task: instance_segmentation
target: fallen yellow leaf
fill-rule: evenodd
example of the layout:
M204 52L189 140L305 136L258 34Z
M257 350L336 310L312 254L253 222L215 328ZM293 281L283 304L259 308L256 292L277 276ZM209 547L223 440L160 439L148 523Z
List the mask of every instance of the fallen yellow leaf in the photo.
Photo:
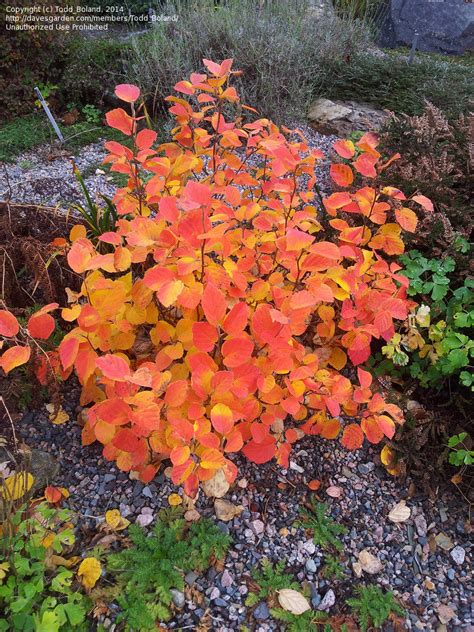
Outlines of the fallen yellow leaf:
M100 561L93 557L88 557L83 560L80 565L77 573L80 580L83 585L86 589L92 589L95 585L101 575L102 570Z
M176 493L172 493L168 498L169 505L173 507L182 504L183 501L181 496L180 495Z
M4 499L10 501L14 501L24 496L31 488L35 479L30 473L24 472L12 474L6 478L1 489L1 494Z
M112 529L117 531L122 530L128 527L130 523L128 520L121 515L119 510L114 509L112 510L108 510L105 515L105 519L108 526Z
M60 405L55 415L56 406L52 403L46 405L46 409L49 414L49 418L52 423L56 425L60 425L68 421L69 416Z

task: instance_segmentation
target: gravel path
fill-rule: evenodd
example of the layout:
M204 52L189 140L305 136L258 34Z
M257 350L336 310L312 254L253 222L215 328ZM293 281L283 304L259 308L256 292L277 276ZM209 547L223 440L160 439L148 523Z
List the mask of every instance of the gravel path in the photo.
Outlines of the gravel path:
M344 610L344 602L358 583L375 583L383 588L392 590L407 611L406 628L410 630L434 630L438 632L465 632L473 630L470 606L472 591L470 528L467 523L468 509L450 488L433 500L417 492L410 480L402 483L390 477L376 464L378 451L367 447L355 454L339 448L337 443L307 437L296 447L288 472L270 463L258 467L239 457L235 459L239 469L239 478L224 498L245 509L229 523L217 520L212 500L200 494L195 507L200 514L214 519L222 530L232 535L232 543L222 573L212 568L203 576L188 574L186 581L192 589L176 598L184 603L166 629L195 627L208 607L217 632L240 630L243 623L256 632L282 630L281 624L273 620L264 601L252 610L244 606L252 570L264 556L276 561L286 558L287 568L301 584L310 583L312 608L326 608L330 615ZM102 458L99 445L80 447L80 427L72 421L55 427L42 412L27 413L19 426L27 445L49 452L58 459L60 470L55 482L71 491L70 506L79 512L84 527L96 528L107 509L118 508L130 521L145 524L152 520L158 510L168 506L168 495L177 491L162 472L148 486L130 479ZM347 534L342 536L344 573L343 580L321 578L324 553L302 529L293 526L301 505L309 494L307 481L318 478L322 483L317 497L328 503L332 517L347 528ZM381 564L376 574L361 573L356 563L362 550L368 550ZM388 514L401 499L406 499L411 515L407 522L396 524L388 520ZM80 409L77 405L78 391L71 390L64 407L73 420ZM341 496L332 499L326 492L330 486L339 488Z

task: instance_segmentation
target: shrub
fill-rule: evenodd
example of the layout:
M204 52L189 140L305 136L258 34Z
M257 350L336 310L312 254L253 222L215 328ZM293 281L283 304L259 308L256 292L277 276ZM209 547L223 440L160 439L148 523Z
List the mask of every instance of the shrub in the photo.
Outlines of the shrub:
M129 85L117 86L116 95L131 106L131 117L122 107L107 113L108 124L133 138L133 151L117 142L106 142L111 169L128 175L128 186L118 189L114 199L119 215L116 232L101 234L99 242L111 246L107 254L99 254L81 226L73 229L67 260L73 271L84 276L81 291L70 295L70 306L62 311L62 318L75 325L58 347L63 371L74 367L82 386L81 405L92 404L82 436L85 444L98 440L104 445L104 455L125 471L134 471L145 481L152 479L164 458L172 459L172 480L193 496L200 481L210 480L220 470L231 483L238 472L228 455L239 451L258 464L274 458L285 466L293 443L306 433L332 439L339 435L341 413L362 421L345 426L341 441L349 450L361 447L365 435L373 444L394 434L396 425L403 421L400 409L371 390L372 377L359 366L369 358L372 339L392 339L395 319L405 320L410 303L406 297L407 280L384 257L403 253L402 228L416 230L416 213L405 205L414 202L430 208L429 200L419 195L408 201L399 189L368 186L386 165L380 165L376 136L366 133L357 144L340 141L334 146L346 163L332 166L331 174L339 186L349 186L356 177L366 185L354 192L336 192L323 201L329 218L327 234L319 221L314 167L322 153L309 149L303 139L291 141L267 118L245 123L247 113L229 79L233 76L231 59L218 64L205 59L208 74L196 73L174 87L189 98L169 96L170 112L176 120L172 141L151 149L157 134L149 129L137 130L139 88ZM357 368L358 384L342 373L349 360ZM239 118L230 119L234 107Z
M137 83L149 98L154 112L166 112L164 100L178 80L190 74L200 64L203 57L212 59L237 58L244 75L236 78L238 90L244 103L251 103L265 116L273 117L277 122L289 121L292 115L304 115L309 106L315 78L324 68L327 60L343 60L359 48L366 49L371 40L371 30L365 21L354 20L348 15L339 16L330 9L321 14L314 12L314 4L305 0L290 2L283 0L256 3L252 0L222 0L218 5L212 0L164 3L161 13L177 17L176 21L158 22L147 36L132 39L133 50L124 56L126 72L130 80Z

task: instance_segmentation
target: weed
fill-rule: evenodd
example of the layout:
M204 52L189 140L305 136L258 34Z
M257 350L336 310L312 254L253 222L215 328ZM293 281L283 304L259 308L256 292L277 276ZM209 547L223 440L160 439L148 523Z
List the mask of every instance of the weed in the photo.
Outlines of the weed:
M325 563L321 572L324 577L331 577L337 579L342 579L345 575L344 571L344 567L338 558L328 554L325 558Z
M371 625L379 629L389 617L391 613L397 614L403 617L404 611L394 599L393 593L390 592L384 593L378 586L371 585L357 587L355 591L356 597L350 598L346 602L354 611L359 621L361 631L366 632Z
M184 590L184 574L190 570L204 571L213 560L223 558L229 545L230 538L222 533L211 521L203 519L190 525L184 520L181 508L160 511L153 531L150 536L142 529L135 525L129 526L129 534L132 544L130 548L111 555L108 561L108 568L115 576L119 589L117 599L122 611L116 622L125 621L132 629L143 630L156 630L155 620L168 620L171 614L169 607L172 599L171 589Z
M252 576L258 587L258 591L249 593L246 602L246 606L253 606L262 600L275 602L278 591L284 589L289 589L299 590L299 584L291 579L291 576L285 572L286 560L280 560L277 564L273 565L270 560L264 558L261 563L261 567L254 570Z
M331 547L339 551L343 550L343 545L336 536L347 533L347 529L343 526L335 522L331 517L327 515L327 505L324 503L319 503L313 498L308 506L302 508L300 520L295 524L305 529L312 532L313 541L324 549L330 549Z

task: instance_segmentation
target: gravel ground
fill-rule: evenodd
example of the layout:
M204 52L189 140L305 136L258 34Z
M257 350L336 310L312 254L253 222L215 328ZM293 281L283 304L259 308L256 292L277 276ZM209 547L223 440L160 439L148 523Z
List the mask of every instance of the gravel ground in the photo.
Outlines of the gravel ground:
M406 628L410 630L435 630L439 632L465 632L473 630L471 606L472 590L470 529L467 522L468 508L449 488L433 500L418 492L410 480L401 483L389 476L375 463L378 451L369 447L353 453L340 449L337 443L307 437L296 447L288 472L272 464L256 466L239 457L235 459L239 469L238 479L225 498L245 510L230 522L217 521L212 500L200 494L195 507L200 514L214 519L222 530L231 535L232 541L222 573L212 568L203 576L188 574L187 581L193 590L176 596L178 605L184 602L167 628L176 630L196 626L208 608L216 631L240 630L243 623L256 632L267 632L283 628L272 619L265 602L250 610L244 605L252 570L263 557L287 560L287 569L300 583L310 582L312 606L336 614L344 609L345 600L359 583L375 583L394 592L407 611ZM79 512L83 526L95 529L108 509L117 508L131 521L146 525L161 508L168 507L168 494L178 491L162 473L148 485L132 480L103 459L97 445L81 447L79 426L71 421L54 427L43 412L27 413L19 426L27 445L50 452L61 465L55 483L70 489L70 507ZM345 575L343 580L323 579L320 574L325 554L302 529L293 526L302 503L309 494L307 481L318 478L322 483L317 497L328 503L332 517L349 531L342 537ZM380 570L370 575L353 566L362 550L367 550L380 561ZM406 499L411 515L407 522L396 524L388 520L388 514L401 499ZM71 389L64 407L73 420L80 409L76 406L78 391ZM339 487L340 496L332 499L327 493L329 487Z
M101 163L106 154L102 141L84 147L74 154L64 151L51 152L50 146L44 146L20 155L14 163L0 163L0 199L8 198L15 202L35 203L50 206L59 206L68 209L71 203L84 203L82 191L72 173L71 160L73 159L84 177L89 191L94 195L101 193L112 197L115 189L111 176L106 173ZM304 123L294 122L288 127L300 129L306 137L311 148L317 147L327 154L336 137L320 135ZM323 161L317 171L320 186L323 191L329 192L327 161Z

